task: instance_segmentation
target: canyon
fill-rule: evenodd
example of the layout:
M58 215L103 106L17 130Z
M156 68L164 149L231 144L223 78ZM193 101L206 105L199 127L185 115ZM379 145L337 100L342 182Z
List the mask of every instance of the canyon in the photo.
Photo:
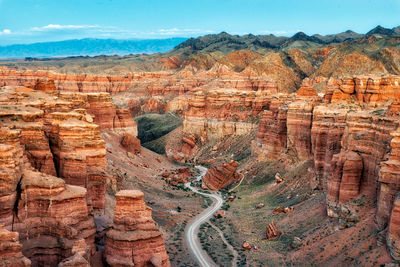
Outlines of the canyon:
M400 77L396 70L399 48L383 47L391 59L370 56L365 52L343 52L350 44L345 43L309 49L288 48L284 51L255 52L250 50L240 50L217 56L213 54L162 54L158 59L164 70L119 74L59 73L55 70L0 68L0 266L191 266L195 262L188 256L206 252L215 263L223 265L212 252L222 234L223 244L230 243L237 266L257 266L270 260L272 265L311 263L320 264L376 265L395 263L400 259L399 197L400 143ZM156 129L150 142L163 148L166 154L160 155L143 147L138 137L143 125L132 118L154 114L168 114L182 123L168 130ZM208 197L220 194L215 216L211 213L197 221L193 217L211 204L199 189L214 191ZM216 238L207 245L203 243L193 253L193 234L181 233L195 225L199 232ZM196 165L209 167L198 182L190 179L197 174ZM382 41L369 36L366 40L376 44Z

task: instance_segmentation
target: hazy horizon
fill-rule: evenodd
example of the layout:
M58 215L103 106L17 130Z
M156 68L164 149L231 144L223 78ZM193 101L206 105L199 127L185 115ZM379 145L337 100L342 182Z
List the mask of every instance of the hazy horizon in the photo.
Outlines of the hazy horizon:
M84 0L57 1L45 0L0 0L0 10L3 14L0 18L0 45L21 44L91 38L128 40L137 39L161 39L175 37L195 37L207 34L219 33L223 31L233 34L243 35L251 33L256 35L269 34L289 36L301 31L309 35L318 34L322 35L339 33L348 30L364 33L378 25L388 28L399 26L398 15L400 11L400 0L376 1L363 1L359 0L347 1L319 1L315 0L305 1L298 1L292 0L275 2L267 0L255 0L251 1L235 0L189 2L177 0L169 1L151 0L147 1L107 0L98 0L94 1Z

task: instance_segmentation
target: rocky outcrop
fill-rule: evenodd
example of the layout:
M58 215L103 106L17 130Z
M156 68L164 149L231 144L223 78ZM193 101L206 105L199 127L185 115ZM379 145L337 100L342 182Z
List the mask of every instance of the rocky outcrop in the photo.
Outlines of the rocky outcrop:
M287 110L288 110L286 102L288 99L283 97L281 98L276 98L272 99L268 110L263 111L259 124L258 128L256 144L253 144L253 153L256 154L259 160L273 160L278 158L278 157L286 152L287 144Z
M202 189L215 190L219 190L231 184L239 179L239 175L236 171L238 164L235 160L228 163L224 163L220 165L211 167L203 178L202 185Z
M87 93L96 92L106 92L113 94L126 91L134 86L139 81L143 79L149 79L160 78L169 75L169 73L160 72L154 73L138 73L128 74L123 76L111 75L106 76L102 75L78 74L69 74L57 73L50 71L37 71L27 70L22 72L11 69L2 67L0 70L0 85L19 86L28 86L38 90L51 91L55 88L60 91L81 92Z
M147 207L143 199L143 192L136 190L125 190L117 192L116 197L117 201L114 213L113 228L107 232L105 251L105 258L107 263L111 266L170 266L169 258L166 252L162 235L156 224L151 217L151 208Z
M387 245L390 253L394 260L400 260L400 200L399 196L397 196L392 205L393 207L390 218L389 227L387 235Z
M347 99L353 98L361 103L365 103L372 106L378 103L384 103L389 100L399 100L400 96L399 90L400 88L400 78L397 76L359 76L354 78L330 79L328 82L328 97L333 102L341 101Z
M287 118L287 147L289 152L296 157L299 161L307 160L312 158L311 149L311 132L313 112L314 106L316 105L315 102L307 101L297 101L288 105Z
M2 127L0 130L0 224L3 224L8 230L12 228L14 217L13 215L14 211L14 205L17 198L17 189L20 183L23 167L23 163L21 160L23 157L23 148L19 142L20 131L7 129L9 128Z
M341 204L349 201L357 197L359 193L360 189L361 180L363 169L363 162L361 156L355 152L351 151L342 151L342 152L333 156L331 166L331 170L330 179L328 182L328 201Z
M381 168L379 172L379 176L378 180L380 185L379 190L377 205L377 209L376 220L380 229L384 229L388 224L390 215L392 210L394 211L394 203L397 196L400 191L400 172L399 174L400 166L400 129L398 129L391 133L392 137L393 137L390 144L391 151L388 160L381 162ZM393 218L393 211L392 216Z
M221 139L226 136L231 135L240 135L247 134L256 128L255 120L257 116L268 104L267 92L256 92L241 91L234 89L221 89L219 90L201 91L194 94L189 101L189 107L187 112L185 112L183 124L183 130L185 134L193 134L199 136L205 140L210 138Z
M86 243L84 239L81 239L74 242L71 252L73 255L65 259L58 264L58 267L90 267L90 248Z
M19 242L19 234L16 232L11 232L5 229L3 225L0 225L0 266L4 267L8 266L19 267L27 267L31 266L31 261L22 254L22 246Z
M34 266L45 264L55 265L63 259L71 256L73 244L75 241L83 238L91 248L91 255L94 251L94 241L95 227L93 217L89 215L88 206L86 202L86 189L82 187L67 185L63 179L58 178L34 171L25 170L22 177L21 184L21 198L17 204L18 210L14 219L13 229L20 233L20 239L23 246L23 252L32 262Z
M313 119L311 133L312 150L314 163L314 169L316 181L316 185L327 190L326 179L323 177L329 177L330 168L333 155L339 153L341 149L341 142L346 123L347 110L332 106L315 106L313 113Z
M130 135L132 134L125 133L122 137L121 141L121 145L129 152L136 154L139 154L141 150L140 141L137 137Z
M164 113L166 108L166 105L165 100L163 97L159 96L152 96L141 108L141 110L145 113Z
M105 144L100 135L99 127L95 124L73 118L65 120L54 120L52 124L51 144L52 150L54 154L58 175L64 179L69 184L82 186L88 189L88 202L96 209L104 209L105 186L106 176L106 157Z
M276 222L273 222L269 224L266 229L266 236L268 240L274 239L280 236L280 233L275 223Z

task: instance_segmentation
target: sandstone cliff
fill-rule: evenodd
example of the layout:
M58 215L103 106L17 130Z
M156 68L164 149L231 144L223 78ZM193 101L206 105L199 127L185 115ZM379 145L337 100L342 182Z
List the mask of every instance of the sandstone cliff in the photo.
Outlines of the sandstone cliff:
M162 235L157 226L151 217L151 208L147 207L143 199L143 192L136 190L124 190L117 192L116 197L117 201L114 213L113 227L107 234L105 252L105 256L107 263L111 266L170 266L169 259L164 246Z

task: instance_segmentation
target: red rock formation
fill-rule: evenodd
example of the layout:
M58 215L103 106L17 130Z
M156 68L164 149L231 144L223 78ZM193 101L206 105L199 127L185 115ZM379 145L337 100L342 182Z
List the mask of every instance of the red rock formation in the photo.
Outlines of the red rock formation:
M273 161L277 159L281 154L285 153L286 149L287 135L287 126L286 122L287 116L287 107L285 104L283 99L271 99L270 109L263 112L259 123L257 135L257 144L259 148L257 153L259 160L269 160Z
M305 78L302 82L301 87L298 89L297 94L297 95L301 96L310 97L314 97L318 96L317 92L311 87L311 83L309 79L307 78Z
M135 154L139 154L141 150L140 141L137 137L132 136L131 134L125 133L122 138L121 140L121 144L127 151Z
M86 243L84 239L81 239L74 242L71 252L73 255L65 259L58 264L59 267L90 267L89 260L90 262L90 249L88 245Z
M106 159L105 142L101 139L99 127L95 124L76 119L68 119L63 121L53 120L53 128L51 136L51 144L55 159L58 175L70 184L82 186L88 188L88 201L96 209L104 209L105 183L107 175L105 171L106 167Z
M331 173L330 180L328 180L328 201L331 202L345 203L357 197L359 193L363 169L363 161L360 155L352 151L342 152L333 156L331 166Z
M232 161L228 163L223 163L222 165L214 166L208 170L202 181L202 188L212 190L219 190L229 185L235 181L239 179L239 174L236 173L236 170L239 164L235 161Z
M267 226L266 231L267 239L269 240L274 239L280 236L280 232L279 232L277 227L275 223L273 222L271 223Z
M325 177L329 177L331 162L333 155L339 153L341 149L341 142L346 123L347 110L336 107L318 106L314 108L313 115L313 119L311 132L312 150L314 162L314 167L317 184L320 188L327 190Z
M389 227L387 235L387 245L390 253L394 260L400 260L400 199L397 195L397 198L395 199L393 205L392 203L393 208L391 212Z
M19 86L24 86L26 85L48 90L48 89L52 88L52 83L54 83L56 89L65 91L76 92L83 92L87 93L92 92L106 92L113 94L126 91L134 86L136 82L142 79L158 79L169 75L170 74L165 72L149 73L139 73L129 74L122 76L107 76L83 74L64 74L47 71L35 71L29 70L21 72L11 69L2 67L4 68L0 68L0 85Z
M241 135L250 133L256 126L254 123L256 117L269 102L267 93L257 92L240 91L235 89L222 89L220 90L200 91L195 93L189 101L189 107L184 117L183 130L185 134L194 134L204 139L213 138L220 139L229 135Z
M36 266L44 264L55 265L63 259L71 256L74 241L78 240L83 238L90 247L91 255L94 251L94 240L95 228L93 217L89 216L88 207L86 201L86 189L81 187L66 185L64 180L37 172L25 170L21 181L21 198L18 203L18 211L14 219L13 229L20 233L20 240L23 245L23 252L32 262Z
M143 108L141 108L144 113L163 113L165 112L166 104L164 98L160 96L153 96L141 107Z
M328 88L333 102L339 101L353 97L362 103L366 103L374 106L377 103L383 103L391 99L398 100L400 99L400 95L399 91L400 87L400 78L396 76L372 77L360 76L362 77L344 78L339 80L331 79L328 82Z
M378 180L380 184L377 205L377 209L376 220L380 229L384 229L387 226L392 209L394 212L393 204L397 196L400 191L400 175L399 171L400 165L400 129L398 129L392 133L393 138L390 144L391 150L389 158L387 161L382 161Z
M19 142L20 131L7 129L8 128L0 128L0 224L4 224L7 229L10 229L13 222L13 212L14 206L17 196L17 187L20 182L23 167L21 160L23 156L23 149Z
M18 233L9 231L5 229L3 225L0 225L0 266L21 267L27 267L31 266L31 261L22 254L22 246L19 242L19 237Z
M169 258L166 252L162 235L157 226L151 217L151 208L147 207L143 199L143 192L136 190L123 190L116 194L117 203L114 212L114 219L113 228L107 234L105 252L105 259L110 266L170 266Z
M292 154L300 160L307 160L312 158L311 150L311 138L312 116L313 110L316 102L306 101L297 101L289 104L287 114L287 147L290 153Z

